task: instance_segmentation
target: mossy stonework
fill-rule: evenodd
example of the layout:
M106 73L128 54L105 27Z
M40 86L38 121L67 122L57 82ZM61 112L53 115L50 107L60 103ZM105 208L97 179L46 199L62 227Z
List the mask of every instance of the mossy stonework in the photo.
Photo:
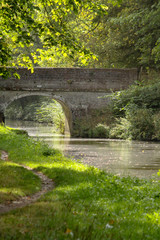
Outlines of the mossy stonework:
M90 114L86 115L82 116L84 115L79 116L74 123L74 127L73 128L74 130L73 135L76 137L81 137L92 138L97 137L108 138L108 135L106 129L103 129L103 134L98 133L97 131L99 131L98 129L99 124L106 126L110 126L110 125L113 121L114 117L109 107L104 107L106 108L94 109L90 109Z
M67 68L54 68L35 68L32 75L27 69L23 68L17 70L21 78L18 80L13 77L6 79L0 78L0 112L3 113L9 104L16 99L28 96L33 96L37 95L42 96L47 96L53 98L61 104L65 114L68 124L71 135L75 137L75 133L77 130L77 122L80 121L88 122L92 117L92 122L97 121L93 113L97 111L100 111L107 107L108 103L110 102L110 98L104 98L104 96L109 95L111 91L115 91L128 88L128 86L134 83L137 79L137 69L89 69ZM0 118L1 122L5 119L1 119Z

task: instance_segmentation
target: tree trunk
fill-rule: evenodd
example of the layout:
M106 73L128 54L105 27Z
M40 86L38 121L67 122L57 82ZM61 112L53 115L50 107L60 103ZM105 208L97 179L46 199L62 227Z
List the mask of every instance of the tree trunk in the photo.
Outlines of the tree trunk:
M5 122L5 117L3 112L1 110L0 113L0 124L4 124Z

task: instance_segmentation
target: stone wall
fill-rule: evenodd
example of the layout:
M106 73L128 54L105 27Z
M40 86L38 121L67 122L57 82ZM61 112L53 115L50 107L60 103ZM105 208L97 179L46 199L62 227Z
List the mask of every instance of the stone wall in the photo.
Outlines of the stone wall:
M67 91L71 92L72 91L77 92L81 91L94 92L110 92L112 88L113 92L114 91L127 88L130 84L137 80L137 69L91 69L69 68L35 68L33 74L25 68L20 69L16 70L19 74L21 78L16 80L13 76L9 78L4 80L0 77L0 90L16 90L49 91Z
M88 118L89 115L90 117L90 112L94 109L99 109L104 108L108 105L109 99L110 98L105 98L103 97L107 95L107 93L94 92L59 92L31 91L11 91L8 90L4 91L0 91L0 112L4 112L8 105L13 101L20 98L30 96L36 96L34 95L43 96L47 96L54 99L60 103L61 104L67 119L70 131L72 132L72 128L74 127L74 122L81 118Z
M30 71L24 68L22 68L17 70L21 77L20 79L15 79L12 75L12 77L8 79L4 79L0 78L0 121L4 121L3 114L6 108L10 103L16 99L33 95L47 96L52 98L58 101L62 106L66 116L71 133L71 134L75 132L75 128L76 124L79 120L86 122L91 121L96 122L96 118L95 113L97 109L100 113L102 108L103 109L107 107L110 100L109 97L105 98L103 96L109 95L111 91L115 91L120 90L126 88L137 80L137 69L90 69L68 68L35 68L33 75Z

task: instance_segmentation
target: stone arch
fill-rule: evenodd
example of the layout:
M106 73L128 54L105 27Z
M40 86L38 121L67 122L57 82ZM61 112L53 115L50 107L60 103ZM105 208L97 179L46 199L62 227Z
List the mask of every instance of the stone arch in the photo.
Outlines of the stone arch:
M66 135L71 134L72 130L72 114L70 109L66 101L63 97L56 94L55 94L48 92L49 93L45 92L28 92L24 91L26 92L15 92L17 93L12 92L10 95L5 98L5 101L1 107L2 108L1 113L2 111L4 116L5 109L14 101L21 98L32 96L43 96L47 97L52 98L58 102L61 106L63 110L65 117L65 132L68 134ZM4 119L3 120L4 122Z

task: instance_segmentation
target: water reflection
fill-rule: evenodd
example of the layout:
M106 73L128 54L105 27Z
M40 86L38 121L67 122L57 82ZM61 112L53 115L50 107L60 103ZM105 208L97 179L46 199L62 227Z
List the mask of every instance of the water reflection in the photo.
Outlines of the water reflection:
M18 127L27 130L30 136L43 140L49 144L52 147L60 149L67 155L74 157L76 159L80 159L83 163L96 166L97 167L114 173L118 175L122 175L126 176L128 175L148 178L157 173L160 168L160 144L158 143L147 142L127 141L112 140L98 139L86 139L68 138L64 136L60 135L54 135L52 132L51 126L46 126L43 124L33 124L33 122L7 121L7 125L14 127Z

